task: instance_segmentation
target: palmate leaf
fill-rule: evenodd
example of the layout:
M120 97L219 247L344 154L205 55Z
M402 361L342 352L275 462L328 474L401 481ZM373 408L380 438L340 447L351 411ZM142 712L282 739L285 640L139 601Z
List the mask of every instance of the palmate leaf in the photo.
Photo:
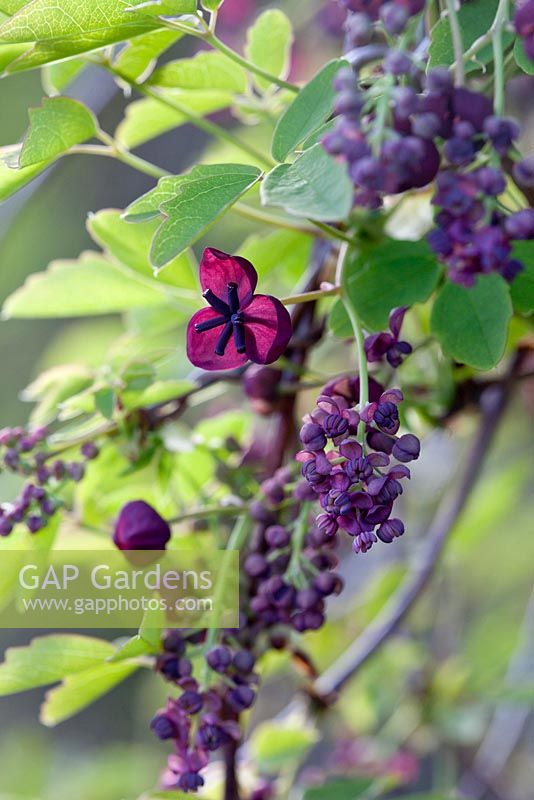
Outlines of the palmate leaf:
M195 14L197 6L196 0L123 0L127 6L127 10L151 16L177 16L187 14Z
M262 13L247 33L246 56L251 62L277 77L283 78L288 76L291 48L293 41L293 33L291 23L285 14L279 9L271 9ZM269 80L255 75L254 80L259 89L266 89L272 84Z
M351 211L353 199L353 187L344 165L337 162L327 154L321 145L317 144L305 152L291 164L281 164L273 169L266 177L262 184L261 195L263 205L282 206L287 212L296 216L331 222L345 219Z
M347 294L367 329L377 331L387 327L388 315L394 307L426 301L435 289L441 273L441 269L425 240L417 242L385 239L377 245L361 248L359 252L349 252L347 260L346 277ZM344 337L352 335L352 327L342 304L339 300L333 308L330 318L330 328L337 336Z
M49 318L98 315L121 312L134 308L164 305L169 299L168 290L154 282L143 279L113 263L99 253L83 253L77 261L68 260L52 262L45 272L34 274L6 300L3 309L4 318Z
M47 692L45 700L41 708L40 719L44 725L52 727L78 713L138 670L141 664L130 661L123 661L116 663L104 663L73 675L68 675L61 685Z
M155 138L188 122L188 116L180 111L167 106L157 99L148 98L128 104L125 117L118 127L115 134L118 141L129 149L136 148L145 142ZM166 96L184 106L187 111L203 116L230 107L233 101L233 95L227 91L215 90L190 91L184 90L166 90Z
M33 639L28 646L10 648L6 651L5 660L0 666L0 696L3 696L50 684L62 680L65 676L88 670L104 662L115 654L116 650L114 645L104 640L73 634L54 634Z
M49 96L55 96L61 94L80 74L87 67L87 62L83 59L72 58L65 61L45 66L41 73L43 88Z
M157 231L152 243L151 260L155 268L161 268L199 239L223 213L260 179L261 171L256 167L239 164L198 165L189 174L161 179L156 188L134 202L125 212L125 219L132 221L142 221L163 214L166 218Z
M157 63L157 58L180 39L184 35L180 32L168 30L157 30L134 38L125 45L117 55L114 61L114 67L126 78L137 81L146 80Z
M441 344L444 351L456 360L479 370L489 370L500 361L505 349L509 321L512 315L512 306L508 284L497 274L478 276L475 286L467 288L450 282L445 284L434 304L431 321L432 332Z
M24 139L19 159L19 167L28 167L41 162L50 162L58 156L66 152L73 146L81 143L95 136L98 128L97 120L91 111L80 102L66 97L45 98L40 108L29 109L30 125Z
M272 146L272 154L275 159L282 162L302 142L321 126L332 112L332 108L335 96L333 81L336 74L343 66L348 66L344 60L336 60L327 64L299 93L293 102L279 119L274 134Z
M223 90L234 93L242 93L246 91L247 83L247 77L244 69L222 54L215 52L200 52L193 57L181 59L169 62L157 70L150 79L151 84L162 87L192 90L197 89Z

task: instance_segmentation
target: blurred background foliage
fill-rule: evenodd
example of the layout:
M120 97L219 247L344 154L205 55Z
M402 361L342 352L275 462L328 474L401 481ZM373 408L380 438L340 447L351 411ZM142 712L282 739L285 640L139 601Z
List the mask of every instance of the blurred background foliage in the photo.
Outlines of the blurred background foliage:
M327 773L390 781L393 795L429 790L446 793L458 786L470 797L531 800L534 783L533 705L534 701L534 602L531 595L534 557L532 479L532 417L534 398L532 382L525 381L506 417L480 483L456 529L436 579L403 628L345 689L342 701L320 723L320 734L311 731L303 746L311 750L303 769L310 785ZM85 800L134 800L141 787L154 786L164 758L163 747L153 740L146 723L166 692L158 678L143 670L84 712L51 731L37 724L41 691L0 699L0 799ZM84 224L89 213L105 207L123 208L153 185L152 180L115 161L74 156L64 159L0 208L0 293L2 301L32 273L41 270L53 259L75 257L93 244ZM307 646L319 671L328 665L382 608L398 584L443 492L456 475L466 443L474 428L476 415L466 414L428 436L402 511L410 533L391 548L378 548L345 564L346 592L333 604L330 622L319 632L307 635ZM98 367L122 329L121 318L112 315L83 321L8 321L0 325L0 354L3 390L0 399L2 425L22 423L28 418L28 407L18 400L21 391L44 367L76 362ZM339 52L341 35L335 3L324 14L325 3L291 1L282 4L300 31L293 64L293 78L312 74L318 64ZM3 109L0 145L15 143L27 127L27 108L39 104L44 94L37 71L0 81L0 102ZM140 147L140 154L177 174L199 158L207 143L203 135L184 126ZM98 112L103 129L112 131L120 121L127 101L103 73L89 70L68 89ZM263 665L266 684L251 724L257 724L285 708L299 682L287 656L270 655ZM210 242L231 252L259 228L231 215L210 232ZM534 111L533 78L513 82L507 109L531 122ZM263 3L228 0L227 39L236 37L236 24L254 16ZM346 357L328 339L314 356L317 369L326 362L331 372L346 368ZM249 754L257 762L267 758L278 731L259 728ZM237 389L202 409L206 416L246 403ZM1 648L28 641L29 631L0 633ZM192 44L182 41L165 55L165 60L189 53ZM6 498L13 493L8 479L1 476L0 493ZM450 373L435 376L445 392L452 382ZM313 401L313 393L301 398L303 412ZM96 494L98 485L88 482L83 491ZM228 436L228 418L220 430Z

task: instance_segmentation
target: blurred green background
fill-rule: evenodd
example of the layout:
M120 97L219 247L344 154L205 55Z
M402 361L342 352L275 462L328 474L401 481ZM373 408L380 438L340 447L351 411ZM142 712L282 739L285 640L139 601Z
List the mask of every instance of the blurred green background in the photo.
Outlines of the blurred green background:
M305 771L310 782L325 773L395 775L405 782L404 793L461 787L467 797L501 800L533 800L534 752L532 705L534 701L534 602L531 595L534 557L532 479L532 417L534 397L532 382L525 381L506 417L479 487L457 529L435 582L405 626L346 690L342 702L323 722L323 738ZM155 784L168 748L152 740L147 722L165 697L165 689L152 674L143 671L78 716L50 731L37 722L42 690L0 699L0 800L40 798L44 800L131 800ZM61 160L43 178L0 207L0 296L3 301L29 274L43 269L52 259L74 257L93 244L85 228L87 213L106 207L123 208L152 185L151 180L112 160L75 156ZM444 489L457 473L466 444L474 429L474 414L454 421L453 430L429 435L403 510L410 535L393 548L375 549L363 559L348 559L343 569L349 586L341 601L333 604L331 622L320 632L306 637L318 668L324 668L377 613L395 589ZM1 425L23 424L29 413L18 394L44 366L82 359L98 365L120 328L120 319L113 317L84 322L14 321L0 323L0 360L2 364ZM43 93L38 73L26 73L0 82L1 145L17 142L27 126L27 108L40 103ZM177 173L192 163L206 144L202 134L183 127L141 148L141 155ZM102 72L90 71L70 91L94 107L104 130L112 131L122 117L126 100ZM285 657L271 657L264 666L267 684L253 719L267 718L284 707L298 681ZM339 50L341 36L332 17L332 36L322 23L308 26L295 58L296 76L312 74L314 66ZM531 122L534 103L533 82L516 81L508 97L509 109ZM231 250L255 228L234 219L213 231L219 248ZM0 648L28 642L29 632L0 632ZM341 369L346 359L327 342L317 359L336 359ZM286 4L293 18L298 20L300 3ZM242 3L243 10L255 13L260 3ZM8 497L11 488L0 478L0 493Z

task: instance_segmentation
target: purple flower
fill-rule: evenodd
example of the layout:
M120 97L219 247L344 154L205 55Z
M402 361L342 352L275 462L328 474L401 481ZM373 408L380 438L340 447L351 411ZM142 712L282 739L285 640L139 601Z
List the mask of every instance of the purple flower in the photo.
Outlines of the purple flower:
M257 282L257 274L252 264L244 258L230 255L209 247L204 252L200 267L200 281L203 291L203 296L209 304L208 308L201 309L192 317L187 330L187 354L191 363L206 370L224 370L239 367L249 360L259 364L273 363L284 353L292 334L291 318L287 310L278 299L268 295L254 294Z
M399 340L400 332L406 311L408 307L399 307L391 311L389 318L389 325L390 333L386 332L377 333L366 337L364 344L366 355L369 362L379 362L386 358L390 365L395 368L401 364L405 356L409 355L412 351L411 345L404 341Z
M115 526L113 541L120 550L164 550L166 545L170 538L171 532L169 525L148 503L139 500L127 503L121 510Z

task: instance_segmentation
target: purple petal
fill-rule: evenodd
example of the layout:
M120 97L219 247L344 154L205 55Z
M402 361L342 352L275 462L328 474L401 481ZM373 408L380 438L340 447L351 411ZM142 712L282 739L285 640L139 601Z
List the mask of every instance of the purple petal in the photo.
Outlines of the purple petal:
M395 479L404 478L411 478L411 473L409 468L403 464L399 464L392 467L388 472L388 476Z
M215 295L227 303L228 287L229 282L237 284L237 291L241 308L245 307L251 302L257 283L257 274L255 269L249 261L239 256L233 256L213 248L206 248L201 259L200 270L200 281L203 292L210 289Z
M361 491L351 494L351 501L353 506L357 508L364 509L368 509L372 507L373 503L372 499L368 493Z
M276 298L266 295L255 295L244 313L246 352L249 359L256 363L265 364L274 363L285 351L292 335L292 327L291 318L285 306Z
M395 339L398 339L403 321L408 308L407 306L402 306L404 307L399 307L392 310L389 316L389 327Z
M364 343L364 347L368 362L377 362L382 360L390 346L395 343L393 337L387 333L379 333L366 337Z
M187 356L192 364L206 370L224 370L236 368L246 363L248 359L247 355L237 353L234 340L230 339L226 347L224 355L220 356L215 354L216 345L222 330L218 327L201 332L195 331L195 325L211 321L220 315L209 306L196 312L190 321L187 330Z
M403 398L403 394L401 390L396 388L392 388L387 390L381 395L380 399L380 403L390 402L396 405L402 402Z
M349 439L342 442L339 447L339 450L342 455L347 458L350 459L360 458L362 454L362 449L361 445L357 442Z

